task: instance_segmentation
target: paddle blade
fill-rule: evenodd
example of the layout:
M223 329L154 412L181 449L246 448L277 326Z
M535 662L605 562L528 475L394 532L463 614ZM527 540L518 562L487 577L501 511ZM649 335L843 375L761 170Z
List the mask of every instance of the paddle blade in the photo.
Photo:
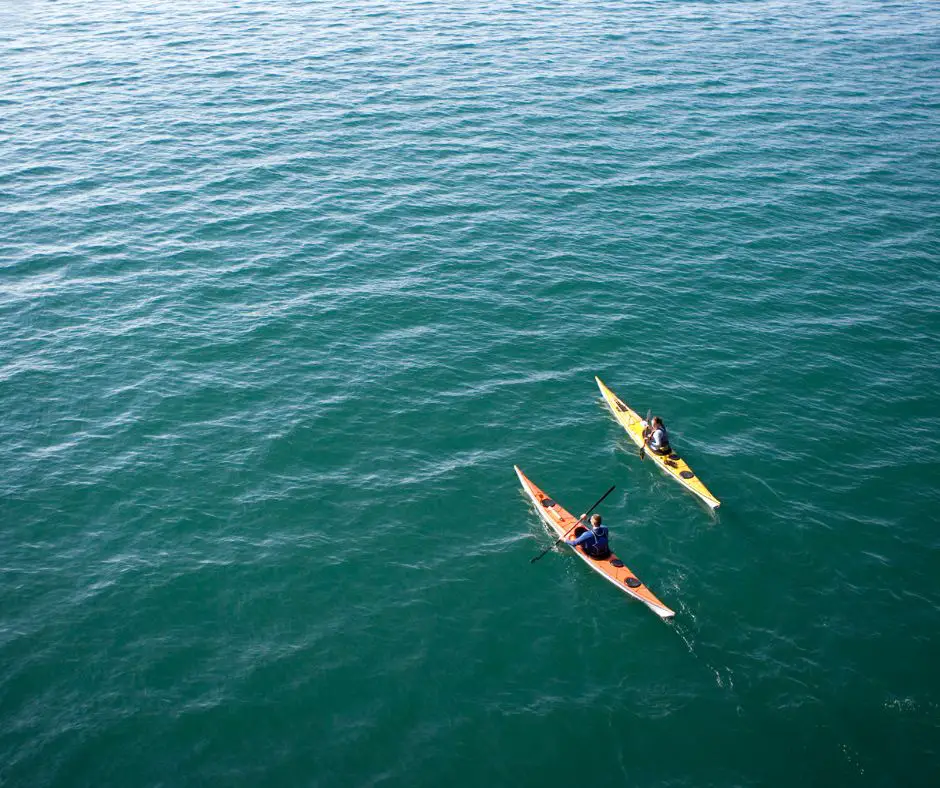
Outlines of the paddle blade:
M538 555L530 559L530 563L534 563L539 560L551 550L555 546L553 545Z

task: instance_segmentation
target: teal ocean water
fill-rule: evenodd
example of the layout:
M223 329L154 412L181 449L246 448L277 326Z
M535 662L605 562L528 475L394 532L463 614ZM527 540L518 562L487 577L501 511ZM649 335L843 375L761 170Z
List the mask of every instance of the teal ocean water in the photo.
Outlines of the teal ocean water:
M609 786L937 785L940 769L940 8L933 2L440 1L32 2L0 8L0 784L4 786ZM513 463L576 514L616 483L602 507L617 553L678 616L665 623L561 550L529 563L551 540L520 490ZM599 400L595 373L638 410L663 414L675 445L723 503L717 516L644 461Z

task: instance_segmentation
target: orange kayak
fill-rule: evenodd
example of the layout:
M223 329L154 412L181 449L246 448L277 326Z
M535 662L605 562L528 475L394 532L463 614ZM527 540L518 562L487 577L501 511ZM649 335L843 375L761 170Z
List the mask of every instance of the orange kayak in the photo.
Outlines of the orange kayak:
M613 552L606 559L594 559L584 552L583 546L571 548L594 570L625 593L642 602L661 618L666 619L673 617L675 613L661 602L633 573ZM514 467L523 488L532 501L538 514L558 539L576 524L576 518L527 478L518 466ZM583 532L582 526L578 526L567 538L571 538Z

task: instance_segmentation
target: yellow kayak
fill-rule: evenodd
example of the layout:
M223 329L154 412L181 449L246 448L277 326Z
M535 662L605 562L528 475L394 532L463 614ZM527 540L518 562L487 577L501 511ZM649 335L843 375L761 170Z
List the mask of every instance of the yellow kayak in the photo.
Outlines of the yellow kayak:
M682 458L674 452L668 455L659 455L647 448L645 455L655 462L664 472L671 476L687 489L696 495L713 510L720 506L720 501L714 497ZM607 405L617 420L621 424L635 444L641 447L645 446L643 431L647 424L644 420L609 389L599 378L594 377Z

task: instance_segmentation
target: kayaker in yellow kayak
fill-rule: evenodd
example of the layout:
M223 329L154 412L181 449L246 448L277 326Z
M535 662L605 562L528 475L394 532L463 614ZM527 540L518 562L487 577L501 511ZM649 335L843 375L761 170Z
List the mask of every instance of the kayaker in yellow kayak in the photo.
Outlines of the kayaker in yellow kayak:
M670 454L672 450L670 446L667 432L664 424L662 420L659 416L653 416L650 426L644 427L644 439L647 446L656 453L662 455Z
M583 545L584 552L592 558L601 559L608 557L610 553L608 542L608 529L602 525L602 517L598 514L593 514L590 519L591 529L585 530L578 538L565 540L567 545L574 546ZM579 522L584 520L585 515L581 514Z

